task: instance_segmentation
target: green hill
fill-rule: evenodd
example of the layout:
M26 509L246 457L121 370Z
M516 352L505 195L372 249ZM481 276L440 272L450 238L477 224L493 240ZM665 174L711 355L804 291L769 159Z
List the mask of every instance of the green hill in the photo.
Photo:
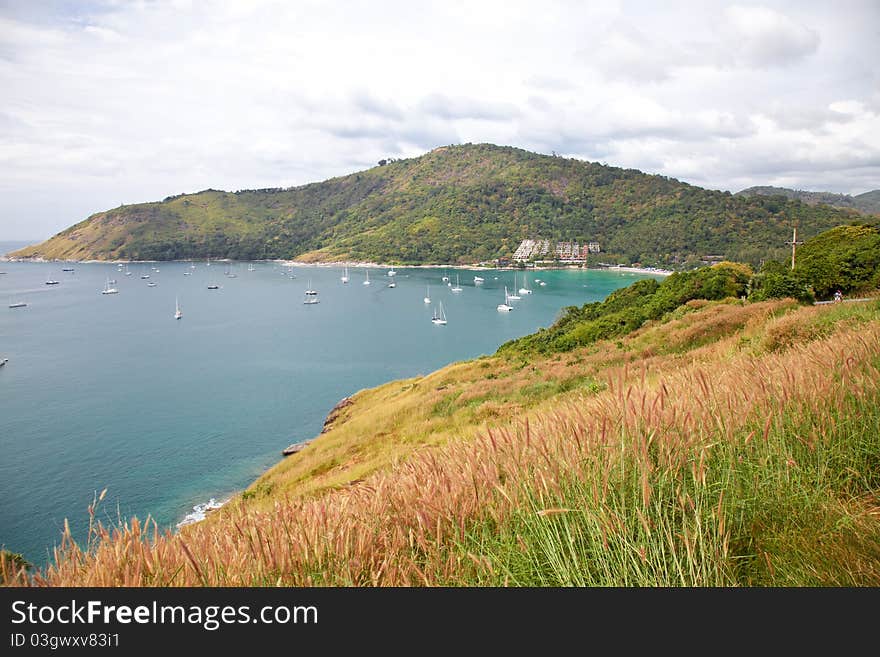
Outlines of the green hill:
M880 190L874 190L854 196L843 194L797 190L786 188L770 186L755 186L737 192L735 196L782 196L789 199L799 200L809 205L823 204L842 209L849 209L868 214L880 214Z
M599 242L602 249L596 260L666 266L695 264L706 254L756 264L767 258L782 258L794 224L804 239L854 218L854 213L777 197L742 197L689 185L667 177L578 160L537 154L515 148L483 144L440 147L419 157L394 161L364 171L300 187L227 192L212 190L169 197L160 202L124 206L98 213L40 244L16 252L14 256L66 259L175 259L198 258L337 260L378 261L397 264L466 263L511 256L522 238L541 238Z
M875 214L880 214L880 190L873 190L855 196L853 197L857 203L857 207L863 210L863 211Z

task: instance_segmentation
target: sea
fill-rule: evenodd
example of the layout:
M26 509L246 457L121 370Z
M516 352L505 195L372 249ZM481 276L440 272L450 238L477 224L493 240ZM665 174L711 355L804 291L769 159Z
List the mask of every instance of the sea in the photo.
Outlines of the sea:
M318 435L326 415L341 398L394 379L423 375L452 362L494 352L502 343L552 324L564 307L603 299L612 291L651 274L597 270L547 270L522 273L514 270L398 267L392 277L387 267L349 267L349 283L342 283L342 267L201 260L193 262L130 263L124 268L112 263L0 262L0 369L0 547L19 553L35 564L46 565L60 540L66 518L77 541L86 540L90 503L106 489L95 516L108 526L132 517L153 518L162 529L201 519L207 507L219 505L282 459L282 449ZM507 314L496 311L507 289L530 288ZM447 325L431 323L442 302ZM306 289L316 290L319 303L304 304ZM25 244L0 242L0 254ZM108 286L118 293L101 294ZM183 317L174 318L178 304Z

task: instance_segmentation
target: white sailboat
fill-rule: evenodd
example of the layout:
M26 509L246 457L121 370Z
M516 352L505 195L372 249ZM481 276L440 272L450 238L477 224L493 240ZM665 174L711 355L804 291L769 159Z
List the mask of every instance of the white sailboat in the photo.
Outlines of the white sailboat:
M182 311L181 311L178 298L176 296L176 308L174 316L174 320L178 320L182 318Z
M457 273L456 280L456 286L450 288L453 293L457 293L462 291L459 280L459 276Z
M105 295L114 294L118 293L118 288L112 287L110 281L109 276L106 281L105 286L101 293Z
M59 284L59 281L55 280L51 277L51 272L47 278L46 285L55 285Z
M247 271L255 271L256 269L253 263L250 263L248 266Z
M347 284L349 281L349 277L348 268L349 267L345 266L343 275L341 278L342 283Z
M474 281L475 285L478 285L483 283L485 279L482 277L474 275Z
M443 309L442 300L439 304L439 313L435 307L431 322L438 325L446 325L447 321L445 313Z
M448 270L446 270L442 279L443 282L449 282Z
M431 303L430 294L430 287L429 284L426 288L426 295L423 300L423 302L427 304Z
M395 276L397 272L394 270L393 265L392 267L387 273L388 276L391 277Z
M125 276L130 276L133 274L129 271L128 266L126 263L124 272Z
M16 301L11 298L8 306L10 309L17 308L26 307L28 303L21 301Z
M519 289L519 294L532 294L532 290L527 287L528 285L526 275L524 272L524 280L523 285L524 286Z
M509 303L509 297L507 288L505 285L505 302L497 306L497 310L500 312L509 312L513 310L513 307Z
M509 300L520 300L521 298L520 296L513 294L508 294L510 295L506 295L507 299L507 303L509 303ZM516 289L516 272L514 275L514 289Z
M366 273L366 279L363 283L363 285L369 285L371 284L369 278L369 271L367 268Z
M308 279L308 286L305 292L305 298L303 302L305 304L315 304L319 303L318 294L317 290L312 288L311 279Z

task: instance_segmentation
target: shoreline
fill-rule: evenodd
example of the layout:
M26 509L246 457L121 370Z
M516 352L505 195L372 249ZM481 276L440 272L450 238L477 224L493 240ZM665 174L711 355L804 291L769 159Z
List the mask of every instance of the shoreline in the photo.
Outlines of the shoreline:
M674 271L657 268L647 267L633 267L617 265L616 266L608 265L604 265L598 269L602 269L612 271L616 271L632 273L641 273L666 276L676 273Z
M219 258L210 262L226 263L243 262L278 264L289 267L320 267L327 268L338 267L392 269L454 269L474 271L545 271L568 270L590 270L620 272L666 276L676 273L671 270L649 267L635 267L603 264L586 266L569 264L554 266L535 266L522 268L514 266L486 266L478 264L441 264L397 265L386 263L368 261L318 261L310 262L298 260L276 259L259 259L239 260L228 258ZM33 258L11 258L2 254L0 262L30 262L42 264L62 263L89 264L115 264L207 262L207 259L161 260L101 260L97 259L81 260Z

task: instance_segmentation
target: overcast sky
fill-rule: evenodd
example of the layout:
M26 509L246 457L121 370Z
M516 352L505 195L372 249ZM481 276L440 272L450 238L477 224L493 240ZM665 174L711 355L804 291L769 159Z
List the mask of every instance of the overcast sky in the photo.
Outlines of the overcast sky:
M416 156L446 143L491 142L663 174L704 187L735 191L758 183L855 194L880 187L880 0L721 2L536 0L532 2L381 0L342 2L287 0L99 2L0 0L0 239L43 239L97 211L210 187L227 190L298 185L371 167L381 158Z

